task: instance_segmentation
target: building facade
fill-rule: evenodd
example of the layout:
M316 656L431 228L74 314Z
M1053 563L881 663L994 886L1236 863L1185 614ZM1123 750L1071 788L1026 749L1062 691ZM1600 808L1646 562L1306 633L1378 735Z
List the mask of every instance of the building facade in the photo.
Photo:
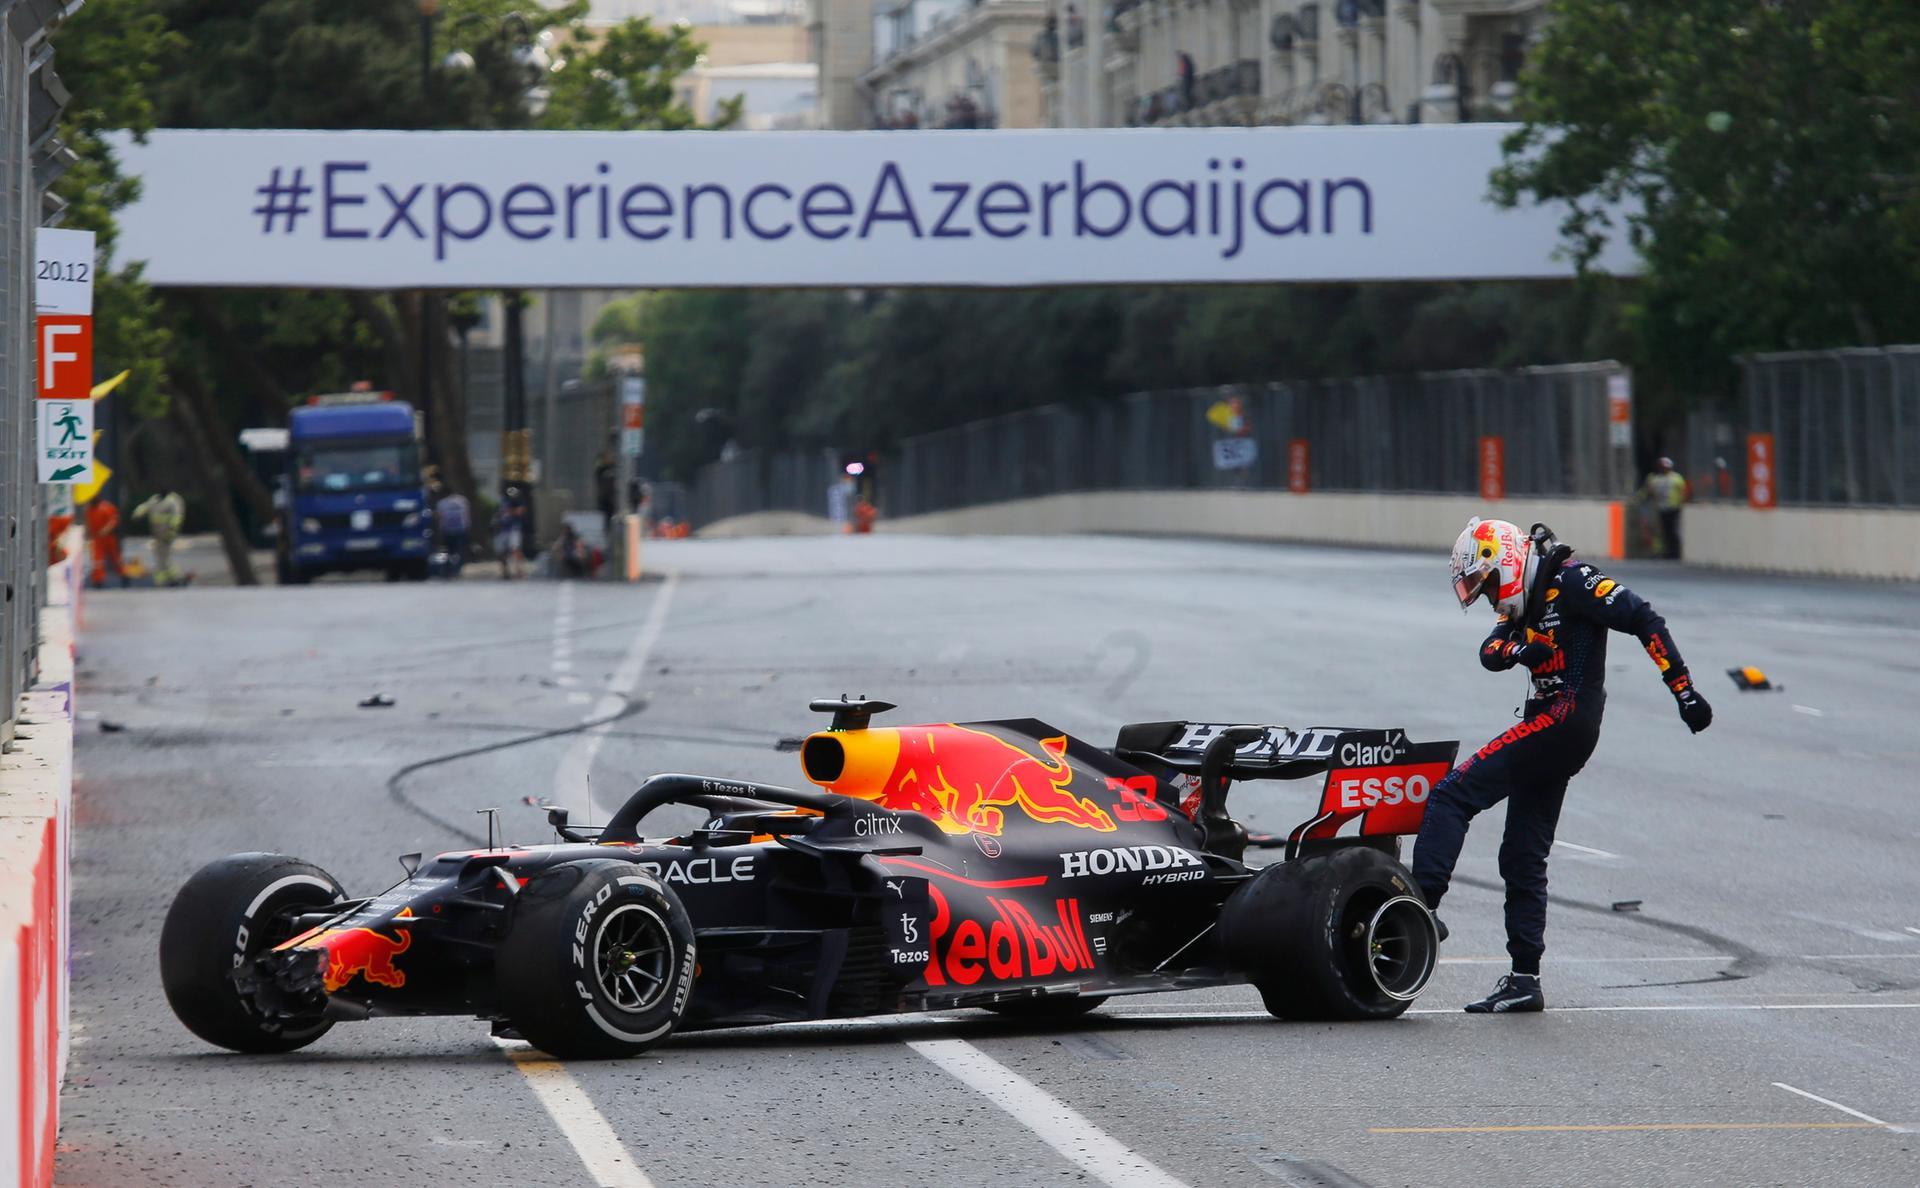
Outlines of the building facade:
M879 0L873 20L874 62L861 83L871 101L875 127L1026 128L1045 126L1045 116L1037 68L1031 50L1046 17L1044 0Z
M811 60L818 68L816 127L831 129L862 129L872 127L872 108L860 84L873 63L873 40L874 0L809 0L807 23Z
M724 103L737 98L741 101L741 116L736 128L755 131L804 129L813 125L817 104L817 69L809 59L809 32L797 14L793 19L692 26L691 35L705 47L698 64L676 82L679 96L703 123L717 119Z
M1046 0L1050 8L1032 52L1042 76L1048 125L1060 127L1461 122L1507 118L1528 43L1545 18L1546 0L1121 0L1083 5L1079 0Z
M984 128L1028 128L1046 126L1045 111L1033 46L1045 23L1048 0L813 0L816 58L821 70L821 126L841 129Z

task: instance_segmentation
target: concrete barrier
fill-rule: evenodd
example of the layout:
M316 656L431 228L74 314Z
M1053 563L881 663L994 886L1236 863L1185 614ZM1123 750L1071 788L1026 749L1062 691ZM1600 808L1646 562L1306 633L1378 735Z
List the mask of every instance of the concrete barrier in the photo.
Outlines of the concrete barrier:
M1467 496L1214 490L1090 492L1052 495L879 521L878 531L959 535L1046 535L1076 533L1129 533L1325 543L1424 549L1448 546L1471 515L1496 515L1523 525L1542 520L1588 557L1603 559L1625 555L1625 520L1621 504L1596 500L1513 498L1490 502ZM1800 507L1759 510L1737 505L1692 504L1683 513L1685 560L1690 564L1743 571L1920 581L1920 510Z
M1683 511L1682 532L1686 562L1720 568L1912 581L1920 581L1920 511L1904 510L1794 507L1760 510L1737 505L1693 504Z
M713 539L774 536L819 535L831 534L838 531L838 526L825 517L792 511L762 511L724 518L701 528L695 533L696 537Z
M30 1188L51 1188L53 1176L59 1093L68 1051L69 845L71 815L73 716L73 630L78 599L79 558L72 558L50 568L50 604L42 615L38 683L20 699L15 748L0 758L0 1183L12 1178Z
M1594 500L1514 498L1490 502L1467 496L1212 490L1206 491L1115 491L1060 494L879 521L880 531L963 535L988 534L1140 533L1445 550L1473 515L1498 516L1526 526L1541 520L1589 557L1619 557L1624 543L1620 504Z

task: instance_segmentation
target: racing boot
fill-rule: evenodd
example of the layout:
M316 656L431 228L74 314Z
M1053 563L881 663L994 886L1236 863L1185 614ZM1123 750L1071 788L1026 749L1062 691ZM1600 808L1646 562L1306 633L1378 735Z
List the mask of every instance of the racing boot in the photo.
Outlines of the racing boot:
M1509 1013L1538 1012L1544 1010L1545 1002L1538 975L1511 973L1502 977L1493 992L1484 998L1468 1004L1464 1009L1469 1013Z
M1443 942L1447 941L1450 935L1450 931L1446 924L1439 917L1435 916L1433 921L1435 926L1438 941Z

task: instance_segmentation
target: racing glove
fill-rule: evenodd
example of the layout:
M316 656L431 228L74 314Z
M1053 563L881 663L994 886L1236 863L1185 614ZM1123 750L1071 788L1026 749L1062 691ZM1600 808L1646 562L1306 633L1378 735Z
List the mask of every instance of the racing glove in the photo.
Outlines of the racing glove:
M1709 704L1693 685L1689 674L1682 672L1668 677L1667 684L1676 701L1679 713L1691 732L1698 734L1710 725L1713 715Z
M1506 645L1505 657L1511 664L1523 666L1532 669L1545 663L1552 657L1552 647L1544 641L1537 640L1529 642L1511 642Z

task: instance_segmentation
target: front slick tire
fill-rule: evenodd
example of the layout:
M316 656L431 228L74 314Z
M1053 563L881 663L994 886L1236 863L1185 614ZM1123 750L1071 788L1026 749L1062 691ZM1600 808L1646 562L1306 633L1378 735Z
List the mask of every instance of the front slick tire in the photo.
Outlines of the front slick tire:
M322 1018L277 1018L261 1013L250 999L242 997L232 977L235 970L292 936L296 916L326 909L346 897L334 877L314 865L276 853L243 853L220 859L198 870L179 891L168 911L160 935L159 955L163 988L172 1011L191 1032L210 1043L244 1053L284 1053L309 1045L332 1026Z
M1277 1017L1312 1020L1386 1020L1403 1014L1430 977L1437 959L1438 939L1433 920L1404 868L1387 853L1362 844L1267 867L1230 897L1221 914L1222 945L1231 962L1248 972L1267 1009Z
M516 898L513 917L496 955L496 983L502 1014L528 1043L556 1057L572 1059L620 1058L640 1054L668 1037L684 1015L694 985L696 952L691 918L675 893L640 866L615 860L591 860L564 864L534 878Z

